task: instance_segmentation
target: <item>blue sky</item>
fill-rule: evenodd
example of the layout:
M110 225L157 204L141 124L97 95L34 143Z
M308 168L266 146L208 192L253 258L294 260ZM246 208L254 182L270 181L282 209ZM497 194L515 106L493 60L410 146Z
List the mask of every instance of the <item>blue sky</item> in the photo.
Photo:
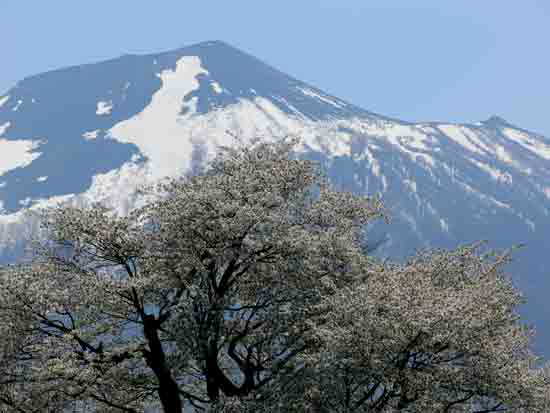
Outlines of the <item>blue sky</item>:
M128 53L151 53L207 40L223 40L251 53L291 75L367 109L406 120L433 120L467 122L482 120L496 114L519 126L550 136L550 0L290 0L266 1L250 0L218 1L158 0L154 2L119 0L74 1L0 0L1 31L0 50L0 95L23 77L60 67L97 61Z

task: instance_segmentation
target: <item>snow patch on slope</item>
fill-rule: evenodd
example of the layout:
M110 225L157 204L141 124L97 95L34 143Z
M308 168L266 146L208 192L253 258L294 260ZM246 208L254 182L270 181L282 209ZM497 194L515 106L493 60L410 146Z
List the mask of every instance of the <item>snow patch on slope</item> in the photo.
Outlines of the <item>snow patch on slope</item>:
M288 100L284 98L277 96L272 96L272 98L280 102L284 105L296 116L302 119L306 119L302 112L299 111L295 106L288 102Z
M469 159L469 161L488 174L496 181L500 183L512 184L513 180L511 174L504 172L485 163L480 162L474 159Z
M449 228L449 224L448 223L445 219L441 218L439 220L441 230L446 233L448 233L450 232Z
M16 168L27 166L42 154L39 152L33 152L39 146L40 142L27 140L22 140L12 141L4 139L0 139L0 176L9 171Z
M550 146L543 143L532 138L527 134L518 130L513 129L509 128L505 128L502 132L508 138L539 157L544 158L542 159L550 160Z
M323 96L316 92L311 89L307 88L297 87L298 91L299 90L305 95L309 97L312 97L319 100L323 102L331 105L337 108L342 108L346 106L346 104L340 101Z
M463 126L457 125L439 125L438 128L441 131L447 136L460 145L471 152L479 154L482 154L490 152L490 149L473 133L467 128Z
M222 94L224 91L224 90L218 82L212 82L211 85L214 92L218 94Z
M186 104L184 100L187 95L200 87L196 76L209 73L201 65L200 58L193 56L187 56L178 60L175 70L165 70L157 75L162 81L161 87L153 96L150 104L139 114L114 126L109 132L109 136L122 142L135 144L150 161L152 166L152 173L159 178L172 175L183 171L188 164L191 155L192 147L191 142L184 136L188 124L187 120L196 112L196 97ZM182 115L182 109L188 110Z
M236 143L234 136L238 136L246 144L258 137L284 136L289 133L304 130L311 147L319 143L315 139L316 135L324 136L324 132L316 134L314 124L308 126L313 128L309 131L305 124L289 117L270 101L259 97L254 101L243 100L220 111L214 111L204 115L195 115L193 102L187 106L190 110L183 115L173 116L181 111L182 99L191 88L199 86L186 76L182 76L182 71L193 74L192 79L204 70L196 59L181 61L176 71L163 72L162 76L171 88L152 99L151 105L140 114L115 126L111 131L113 138L120 139L130 137L141 127L145 128L141 133L134 135L138 139L130 141L138 145L146 157L146 162L140 162L136 157L119 168L93 177L91 187L82 194L74 194L46 199L31 199L23 200L29 208L12 214L0 215L0 239L3 245L7 245L28 227L35 226L35 219L25 213L45 207L62 204L80 206L98 202L114 209L118 214L124 215L144 201L138 195L136 190L144 185L152 184L166 176L175 176L189 171L194 150L198 147L205 150L205 160L212 159L220 145L231 145ZM160 133L152 133L170 117L176 119ZM150 137L167 137L159 143ZM162 117L163 110L168 110L167 118ZM179 90L172 89L179 84ZM153 150L157 144L157 150Z
M185 98L200 86L196 76L209 73L202 67L200 57L186 56L178 61L174 70L166 70L158 75L162 82L161 88L153 95L150 105L137 115L116 125L108 132L108 136L119 141L135 144L147 160L147 181L152 181L168 176L175 176L187 172L191 166L193 153L199 147L208 156L213 156L219 145L235 145L235 135L245 143L255 138L273 139L273 137L300 136L309 148L333 155L350 155L350 137L338 131L334 123L326 123L310 121L300 116L290 116L268 99L259 96L252 100L244 99L223 109L199 115L196 109L196 97L185 103Z
M3 136L3 135L8 128L9 128L11 124L10 122L7 122L1 125L0 126L0 137Z
M97 130L85 132L82 136L84 139L88 140L92 140L97 139L98 136L100 131L102 130L98 129Z
M9 100L10 96L9 95L7 96L1 97L0 100L0 108Z
M467 192L475 196L480 200L487 204L495 206L499 208L504 209L512 210L511 206L500 201L491 196L485 194L474 188L467 183L460 181L456 182Z
M163 71L159 76L162 80L162 87L153 97L150 104L139 114L114 126L109 132L109 138L136 144L147 161L143 162L136 157L118 169L92 177L92 186L84 193L46 199L31 199L23 200L29 208L9 215L0 215L0 239L6 240L2 233L16 234L31 223L32 219L24 215L25 211L33 210L62 203L70 205L88 205L95 202L99 202L115 209L117 213L124 215L143 201L137 194L136 190L144 185L151 184L166 176L176 176L189 171L197 151L204 151L204 160L212 159L220 145L236 145L235 135L243 145L258 137L269 139L287 136L301 136L308 148L324 152L333 156L337 154L350 154L349 141L331 124L319 123L288 115L268 99L257 97L253 101L244 99L223 109L200 115L196 113L196 101L184 102L184 97L200 86L195 77L205 72L197 57L185 57L178 62L175 70ZM89 137L99 131L91 131L84 134ZM187 109L182 115L182 106Z
M11 110L14 112L17 112L21 106L23 102L23 100L18 100L15 107Z
M394 122L383 121L370 122L358 119L342 123L342 124L362 134L365 134L374 138L388 142L397 147L401 152L405 153L414 161L422 160L430 167L435 167L436 163L434 157L430 155L430 152L436 150L434 146L436 143L433 138L420 128L414 125L406 125Z
M128 162L118 169L107 173L94 176L89 190L82 194L70 194L42 199L32 199L28 198L21 201L28 209L22 209L14 213L3 215L0 200L0 238L2 247L13 246L20 240L26 238L21 234L37 234L38 218L33 214L41 209L60 205L75 206L81 207L95 203L100 203L111 208L120 215L126 215L134 208L141 205L137 196L136 189L145 184L152 183L149 179L150 175L145 167L132 162ZM48 177L40 177L36 180L44 179Z
M374 176L379 177L381 176L381 169L380 164L371 151L367 146L364 150L364 155L365 159L369 162L370 168Z
M101 101L97 103L96 115L100 116L105 115L107 115L111 113L113 106L113 105L112 101Z
M517 169L522 169L521 165L516 161L514 159L511 153L504 148L504 147L500 145L496 145L494 149L494 151L496 155L499 160L513 166Z

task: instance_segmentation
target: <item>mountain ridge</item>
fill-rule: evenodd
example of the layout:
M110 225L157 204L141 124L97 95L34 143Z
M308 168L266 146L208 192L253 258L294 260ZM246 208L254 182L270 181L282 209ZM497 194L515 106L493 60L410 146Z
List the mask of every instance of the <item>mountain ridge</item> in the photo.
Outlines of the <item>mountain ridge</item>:
M546 259L550 219L550 139L520 128L497 116L470 125L450 122L406 122L370 112L290 76L223 42L212 41L154 54L124 56L98 63L76 66L26 78L0 97L0 245L6 258L17 256L9 249L22 243L20 233L34 231L35 222L25 216L27 211L64 201L78 206L101 201L124 214L141 201L134 190L142 184L154 183L163 176L175 176L199 170L221 145L234 145L236 135L244 145L259 136L268 139L293 135L303 138L298 155L319 161L336 187L364 194L380 193L393 214L393 224L372 227L373 239L386 239L378 252L386 256L405 257L418 248L430 246L452 247L486 238L498 249L525 242L527 246L510 269L531 303L524 310L527 319L544 328L542 341L550 341L550 316L546 312Z
M153 58L160 56L171 56L179 54L187 54L191 50L214 46L224 48L266 66L275 71L283 75L292 79L297 80L294 76L288 75L270 63L267 63L251 54L233 46L231 44L219 39L208 40L163 51L154 53L125 53L116 57L104 59L79 65L78 64L66 66L27 76L16 83L16 87L22 83L26 83L41 80L47 76L72 70L80 70L87 67L118 63L128 58L140 59ZM535 134L546 139L550 140L550 138L541 133L529 129L523 128L515 124L510 122L497 114L493 114L488 118L484 120L473 120L465 122L451 122L444 120L432 121L424 120L404 120L397 117L390 117L377 112L374 112L351 103L346 100L339 99L346 103L359 109L369 114L385 119L409 125L426 124L449 124L474 126L480 123L502 123L531 134ZM2 96L7 96L12 88L6 91ZM306 81L301 83L309 84Z

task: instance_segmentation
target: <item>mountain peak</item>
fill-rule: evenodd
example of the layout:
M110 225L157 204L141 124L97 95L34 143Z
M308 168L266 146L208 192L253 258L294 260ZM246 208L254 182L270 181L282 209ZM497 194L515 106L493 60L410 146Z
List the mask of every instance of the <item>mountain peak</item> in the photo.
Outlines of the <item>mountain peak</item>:
M4 171L0 161L0 212L16 212L25 206L22 202L27 199L46 199L53 195L78 194L89 188L93 177L117 168L127 160L139 154L139 148L134 145L107 138L113 127L135 117L155 103L175 106L175 115L207 115L246 106L250 110L258 109L268 116L291 117L314 121L368 116L368 112L287 75L256 58L220 40L212 40L170 51L145 55L125 55L111 60L59 69L26 78L0 97L0 131L3 139L28 139L36 143L28 156L37 158L28 165L21 161L15 165L26 165ZM66 175L65 170L80 170L79 174ZM167 108L160 108L157 116L163 116ZM3 157L13 158L5 148ZM37 181L38 177L48 176L47 180Z
M207 113L212 110L226 107L232 104L237 104L242 100L255 101L260 98L268 100L285 113L308 118L313 120L369 116L368 112L296 79L286 74L257 58L223 41L214 40L199 43L156 55L150 55L149 59L156 61L163 67L175 68L179 60L188 56L195 56L199 58L203 73L197 76L200 87L190 94L186 100L197 98L197 108L199 113Z
M191 47L195 46L196 47L222 47L236 49L235 47L224 41L220 40L206 40L208 41L203 41L190 46Z
M511 126L511 124L505 119L497 115L493 115L490 117L485 121L483 121L483 124L490 126L496 127L501 126Z

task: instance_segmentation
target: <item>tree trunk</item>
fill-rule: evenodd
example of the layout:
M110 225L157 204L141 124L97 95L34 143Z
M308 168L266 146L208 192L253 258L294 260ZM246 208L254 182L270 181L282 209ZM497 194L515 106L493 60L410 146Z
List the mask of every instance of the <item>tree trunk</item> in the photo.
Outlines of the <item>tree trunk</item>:
M183 409L183 405L181 399L179 395L179 388L177 384L169 374L166 380L159 381L159 388L158 393L165 413L181 413Z
M163 409L164 413L181 413L183 409L183 404L179 394L179 386L172 376L171 372L166 364L166 358L162 344L158 335L157 321L153 315L148 315L143 319L144 325L144 333L149 345L149 350L145 355L147 365L152 369L156 376L159 383L158 393Z

